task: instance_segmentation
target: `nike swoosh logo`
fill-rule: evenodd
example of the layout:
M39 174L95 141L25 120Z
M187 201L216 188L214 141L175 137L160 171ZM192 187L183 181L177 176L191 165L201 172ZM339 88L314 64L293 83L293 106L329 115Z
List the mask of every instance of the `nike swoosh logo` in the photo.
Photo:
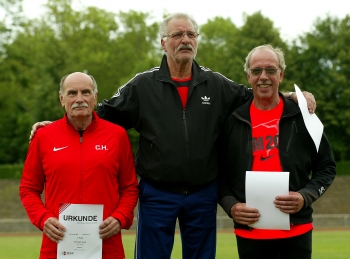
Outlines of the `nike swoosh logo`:
M55 146L53 150L54 152L57 151L67 148L69 146L65 146L66 147L57 148Z
M261 155L260 159L261 161L265 161L274 156L275 155L277 154L273 154L273 155L265 157L262 157Z

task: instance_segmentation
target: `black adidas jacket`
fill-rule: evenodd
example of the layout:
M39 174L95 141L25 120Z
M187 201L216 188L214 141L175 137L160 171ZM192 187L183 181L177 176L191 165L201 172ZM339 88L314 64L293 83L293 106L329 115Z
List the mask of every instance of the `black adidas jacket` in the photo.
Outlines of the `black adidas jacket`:
M184 193L193 192L202 188L215 180L218 172L216 141L228 113L249 100L252 95L252 90L237 84L218 73L214 73L210 69L199 66L194 60L192 67L192 78L189 88L188 101L184 110L180 98L169 72L165 55L162 60L161 66L138 74L118 90L116 94L109 100L105 100L98 105L98 113L100 117L120 125L127 129L134 128L140 133L139 145L136 157L136 167L138 175L144 179L169 191Z

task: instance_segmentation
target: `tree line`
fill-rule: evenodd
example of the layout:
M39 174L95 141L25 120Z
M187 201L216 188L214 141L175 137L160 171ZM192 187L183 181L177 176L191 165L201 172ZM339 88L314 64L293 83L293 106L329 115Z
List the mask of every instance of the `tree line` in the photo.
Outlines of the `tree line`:
M44 14L34 19L27 19L22 10L22 0L0 0L0 9L6 14L0 22L0 164L23 163L28 147L28 138L33 123L44 120L55 120L63 116L64 110L60 105L58 97L59 83L63 75L76 71L86 72L94 76L98 84L99 100L108 99L124 84L137 73L159 65L163 54L158 33L158 21L154 21L149 13L131 11L115 13L95 7L84 7L79 10L72 9L72 0L48 0ZM200 65L208 67L239 83L248 85L243 67L247 53L255 46L268 43L276 47L282 48L285 53L287 67L284 80L280 87L280 91L293 91L295 83L303 90L313 93L317 102L317 115L323 123L337 161L350 159L350 109L350 49L348 45L350 41L350 15L342 19L330 16L316 19L312 29L289 42L284 41L274 23L259 12L249 15L243 15L245 23L239 28L228 18L216 17L200 25L199 45L196 60ZM130 129L129 134L135 151L139 135Z

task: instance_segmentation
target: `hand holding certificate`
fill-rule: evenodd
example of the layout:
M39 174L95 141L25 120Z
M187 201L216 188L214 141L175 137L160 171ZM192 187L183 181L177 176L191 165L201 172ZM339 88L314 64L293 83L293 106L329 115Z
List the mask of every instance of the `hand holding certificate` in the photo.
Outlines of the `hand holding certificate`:
M59 221L65 226L66 230L63 240L58 243L57 254L58 259L70 257L76 259L102 259L102 240L99 236L99 226L102 222L103 212L103 205L77 204L72 204L64 203L60 207Z
M255 228L264 229L275 229L290 230L290 225L289 214L281 212L274 204L275 197L279 195L289 195L289 172L258 172L246 171L246 206L249 207L258 209L260 216L258 221L250 226Z

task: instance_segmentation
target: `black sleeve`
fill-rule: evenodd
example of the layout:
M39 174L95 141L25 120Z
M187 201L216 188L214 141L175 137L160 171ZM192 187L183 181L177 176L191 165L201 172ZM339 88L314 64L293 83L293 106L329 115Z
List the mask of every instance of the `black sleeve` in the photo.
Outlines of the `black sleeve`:
M231 209L233 205L239 202L233 195L229 185L228 172L227 166L228 152L227 143L228 145L228 136L231 123L231 120L227 117L225 125L219 136L218 141L218 152L219 156L218 159L219 167L219 171L217 180L218 194L218 202L223 209L227 214L228 216L232 218L231 213Z
M133 82L128 82L127 84L119 88L115 95L114 94L110 100L103 100L101 104L100 102L97 107L97 113L99 117L111 122L119 125L127 129L134 128L137 123L139 115L139 100L136 89L136 86L131 83Z

